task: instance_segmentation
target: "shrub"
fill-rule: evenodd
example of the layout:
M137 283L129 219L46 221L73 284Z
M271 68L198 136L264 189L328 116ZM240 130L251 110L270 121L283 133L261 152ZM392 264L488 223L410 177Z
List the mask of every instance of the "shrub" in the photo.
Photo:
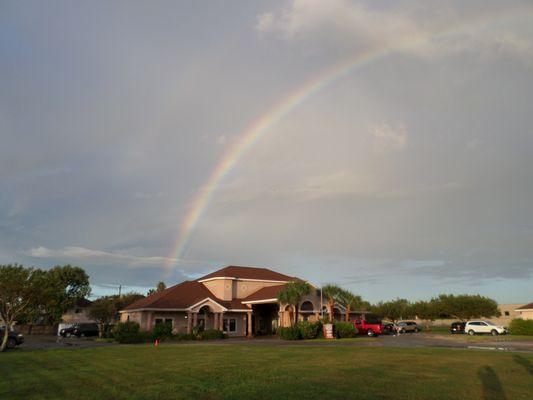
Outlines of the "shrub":
M159 323L155 325L154 326L151 333L151 339L154 340L164 340L172 336L172 325L167 323Z
M533 335L533 320L514 319L510 322L509 329L509 333L515 335Z
M214 329L208 329L203 331L199 334L200 338L200 339L205 340L222 339L226 338L226 335L221 331Z
M335 321L334 324L334 333L335 337L340 338L351 338L356 337L357 333L357 331L353 324L347 322Z
M301 321L303 322L299 322L296 326L298 327L299 331L299 335L301 339L314 339L318 336L318 332L322 330L322 326L321 322L317 322L313 323L306 321Z
M137 343L141 342L146 341L147 335L142 332L140 332L140 328L138 323L130 321L126 322L120 322L114 327L113 331L113 335L114 339L120 343Z
M288 327L282 327L278 329L279 335L281 339L288 340L297 340L301 339L299 326L295 325L296 326Z
M175 340L181 341L182 340L194 340L198 338L193 334L181 333L179 333L172 336L172 339Z

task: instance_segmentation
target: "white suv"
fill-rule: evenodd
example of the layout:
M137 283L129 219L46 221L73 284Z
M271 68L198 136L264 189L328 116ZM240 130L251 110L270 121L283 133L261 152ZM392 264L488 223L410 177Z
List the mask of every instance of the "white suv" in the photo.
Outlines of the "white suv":
M494 336L501 334L507 334L507 328L500 326L495 325L490 322L484 321L468 321L465 326L464 332L472 336L472 335L480 333L492 334Z

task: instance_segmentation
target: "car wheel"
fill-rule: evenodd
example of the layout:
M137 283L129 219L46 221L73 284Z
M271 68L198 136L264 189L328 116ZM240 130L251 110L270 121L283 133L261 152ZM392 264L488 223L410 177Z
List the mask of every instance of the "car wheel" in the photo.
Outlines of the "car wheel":
M405 334L406 330L405 332L405 329L401 329L400 332L401 334Z
M414 330L414 333L418 333L419 331L418 327L417 329L416 327Z
M374 336L374 331L371 329L370 328L367 332L367 336L372 337Z
M7 344L7 348L11 349L15 348L17 344L15 339L13 338L8 338Z
M71 333L69 332L65 334L65 337L70 338L71 337Z
M82 337L82 338L86 336L84 335L86 334L82 333L78 336L81 337Z
M497 331L493 329L491 332L491 333L493 336L497 336L498 334L498 332Z
M468 333L468 335L472 336L476 335L475 334L474 330L469 330Z

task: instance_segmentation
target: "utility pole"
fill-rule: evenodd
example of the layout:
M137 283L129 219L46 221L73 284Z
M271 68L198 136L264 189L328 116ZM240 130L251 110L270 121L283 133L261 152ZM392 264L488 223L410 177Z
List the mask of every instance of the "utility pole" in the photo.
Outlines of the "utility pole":
M121 290L122 286L123 285L119 284L119 299L121 296Z

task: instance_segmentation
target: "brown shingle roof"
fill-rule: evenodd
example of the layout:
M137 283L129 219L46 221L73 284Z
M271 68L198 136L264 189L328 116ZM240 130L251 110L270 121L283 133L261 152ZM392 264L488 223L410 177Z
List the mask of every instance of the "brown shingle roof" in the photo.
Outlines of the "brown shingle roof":
M530 304L527 304L516 309L519 310L533 309L533 303L528 303Z
M242 300L242 302L259 301L263 300L267 300L277 298L278 292L286 286L284 285L277 285L275 286L271 286L265 287L261 289Z
M289 281L295 279L295 278L265 268L253 267L232 266L228 266L198 279L198 281L219 277L227 277L245 279L274 280L275 281Z
M196 303L208 297L216 300L215 296L202 284L196 281L186 281L142 299L136 301L125 308L125 310L129 310L145 308L151 308L172 309L176 308L180 309L187 308Z

